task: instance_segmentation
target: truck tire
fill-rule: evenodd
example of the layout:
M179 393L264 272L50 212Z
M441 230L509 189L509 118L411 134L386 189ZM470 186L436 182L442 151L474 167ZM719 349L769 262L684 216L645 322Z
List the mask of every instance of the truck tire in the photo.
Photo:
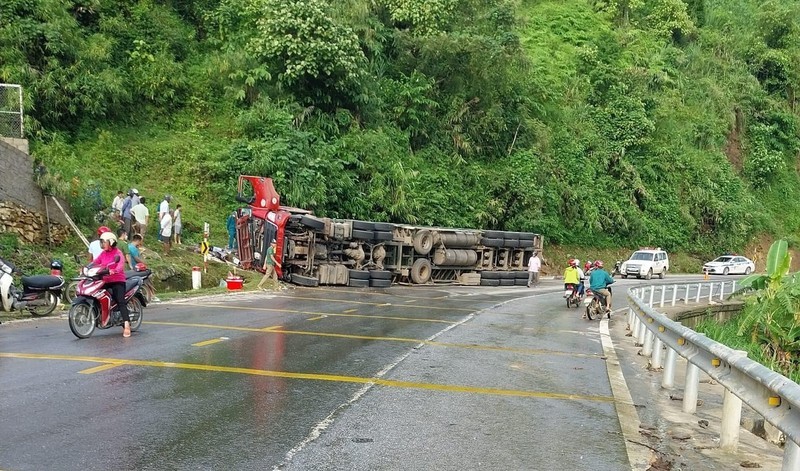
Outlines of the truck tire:
M374 223L366 221L353 220L352 225L354 232L357 230L367 231L371 231L375 230Z
M371 241L374 236L374 232L366 230L358 230L354 229L352 232L352 238L365 241Z
M502 237L505 239L514 240L519 240L520 236L519 237L520 233L507 231L508 232L504 232Z
M387 288L391 286L392 284L391 280L379 279L373 279L369 280L369 287L383 288Z
M392 280L393 276L393 272L386 270L370 270L369 275L370 279L379 280Z
M430 280L432 272L431 263L428 259L420 258L415 261L412 265L410 273L410 277L413 283L418 284L425 284Z
M347 286L360 288L365 287L369 287L369 282L371 282L367 279L350 279Z
M529 277L529 272L526 270L520 270L514 272L515 274L515 278L518 279L526 280L526 284Z
M514 286L515 282L515 280L513 279L500 279L500 286Z
M311 287L315 287L319 286L319 281L317 278L294 274L292 274L290 278L290 282L294 284L301 286Z
M484 231L483 235L484 235L485 238L492 239L500 239L504 238L504 232L502 231L494 231L490 230L488 231Z
M527 286L527 277L524 279L522 279L518 278L514 280L514 285L517 286Z
M303 215L300 220L301 224L312 229L317 230L323 230L325 226L324 221L312 216L308 215Z
M500 279L501 275L500 272L494 271L482 271L481 274L481 279Z
M526 248L535 246L534 245L534 241L532 240L524 239L520 239L519 242L519 247Z
M434 239L433 241L433 236L430 231L426 230L420 230L414 234L412 241L416 252L421 255L426 255L430 252L433 247Z
M519 235L519 239L522 240L534 241L536 237L536 233L524 232L520 232Z
M373 224L374 226L374 230L379 231L386 231L390 232L394 230L395 226L395 225L391 223L377 222Z
M349 270L348 271L349 278L350 280L357 279L362 280L366 280L370 279L370 272L365 270L359 270L351 269Z
M384 231L379 231L377 230L373 232L373 240L378 241L389 241L393 240L393 234L392 232Z
M504 241L503 246L509 248L515 248L519 247L520 240L516 239L504 239Z
M497 279L483 279L483 277L480 281L480 285L483 286L499 286L501 280Z
M503 247L503 245L505 241L505 239L499 238L482 238L481 240L481 244L488 247Z
M515 279L516 277L516 272L514 271L502 271L501 270L499 278L502 279Z

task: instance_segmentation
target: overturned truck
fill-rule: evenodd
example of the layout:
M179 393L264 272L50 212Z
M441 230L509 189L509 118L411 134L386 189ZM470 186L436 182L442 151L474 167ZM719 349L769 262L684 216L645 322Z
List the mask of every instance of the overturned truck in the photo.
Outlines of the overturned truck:
M355 287L387 287L394 283L426 284L431 283L454 283L489 286L524 286L527 282L527 262L534 251L541 252L542 236L533 233L417 226L393 223L317 217L307 210L283 206L270 178L240 175L236 199L248 206L237 209L236 232L240 263L244 269L260 269L263 263L262 258L272 240L276 241L276 258L282 265L276 269L281 279L303 286L340 285Z

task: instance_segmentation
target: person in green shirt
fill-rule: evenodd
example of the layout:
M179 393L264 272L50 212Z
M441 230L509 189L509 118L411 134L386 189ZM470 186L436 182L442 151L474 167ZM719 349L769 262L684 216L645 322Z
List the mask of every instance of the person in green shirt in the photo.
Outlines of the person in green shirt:
M271 278L278 283L278 276L275 267L281 267L280 262L275 258L276 248L276 242L274 239L265 253L263 268L266 272L257 286L257 289L262 289L262 285L270 278Z
M124 265L130 269L134 269L134 265L132 262L129 247L127 241L127 233L124 228L119 228L117 231L117 246L123 254L124 260Z

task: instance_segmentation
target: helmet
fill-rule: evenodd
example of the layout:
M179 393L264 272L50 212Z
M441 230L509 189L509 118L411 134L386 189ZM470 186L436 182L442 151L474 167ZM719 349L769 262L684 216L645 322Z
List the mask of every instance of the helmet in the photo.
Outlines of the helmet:
M140 194L139 193L137 189L136 188L132 188L131 190L131 194L136 195Z
M58 259L54 259L51 263L50 268L56 270L61 270L63 269L63 265L61 261Z
M172 197L170 194L166 194L164 198L165 200L169 202L171 201Z
M100 236L104 233L110 233L111 231L111 229L106 226L100 226L97 230L97 235Z
M117 239L115 235L111 232L104 232L100 237L100 239L108 242L113 246L115 246L117 242Z
M569 264L572 267L577 267L577 261L574 259L570 259Z
M604 265L602 260L598 260L593 264L598 268L602 268L603 266Z
M580 266L580 260L578 259L576 259L574 260L576 268L578 266Z

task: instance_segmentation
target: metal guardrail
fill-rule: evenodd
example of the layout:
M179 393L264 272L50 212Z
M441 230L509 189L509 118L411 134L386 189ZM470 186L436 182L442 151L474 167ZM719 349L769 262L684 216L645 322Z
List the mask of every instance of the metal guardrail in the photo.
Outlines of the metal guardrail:
M683 303L693 300L723 298L725 293L735 292L735 281L718 283L698 283L686 285L666 285L635 288L628 291L628 326L637 342L643 347L642 354L651 357L651 367L661 370L663 354L666 349L666 359L663 363L662 388L673 389L675 366L678 354L687 360L684 388L683 411L690 413L696 412L700 369L725 388L721 421L720 448L735 450L738 446L742 402L746 403L786 436L782 471L800 471L800 386L784 376L748 358L746 352L734 350L672 320L654 309L655 305L664 306L666 293L671 292L670 305L676 305L678 291L684 291ZM654 302L656 289L660 289L659 302Z

